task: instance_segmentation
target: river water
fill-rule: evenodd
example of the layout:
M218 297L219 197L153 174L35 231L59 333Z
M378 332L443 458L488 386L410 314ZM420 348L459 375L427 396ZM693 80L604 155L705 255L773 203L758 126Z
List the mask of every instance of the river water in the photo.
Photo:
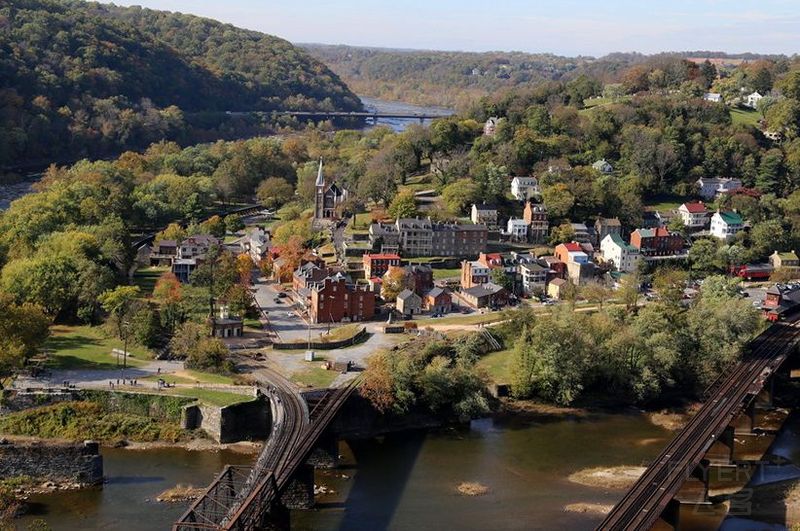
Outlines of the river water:
M421 114L441 116L447 116L455 113L452 109L436 107L427 107L401 102L395 102L360 96L360 98L366 109L371 112ZM418 124L429 125L432 120L424 119L421 123L419 119L401 119L379 118L376 125L381 125L388 126L397 132L401 132L411 124Z
M613 504L621 495L622 491L585 487L567 481L568 474L587 467L642 464L659 452L670 433L651 424L644 416L633 414L597 414L585 418L563 419L546 422L479 420L466 429L406 433L342 446L345 466L332 472L319 472L317 482L335 490L335 494L321 497L318 509L293 513L293 529L319 531L334 530L515 529L590 529L599 522L600 516L564 512L564 505L579 502ZM136 451L109 449L103 451L107 483L100 489L35 497L35 513L22 521L43 517L55 530L106 529L146 530L167 529L185 506L153 502L158 493L177 484L206 485L225 463L240 464L253 458L228 452L209 453L172 450ZM489 487L488 495L463 498L454 488L463 481L477 481Z

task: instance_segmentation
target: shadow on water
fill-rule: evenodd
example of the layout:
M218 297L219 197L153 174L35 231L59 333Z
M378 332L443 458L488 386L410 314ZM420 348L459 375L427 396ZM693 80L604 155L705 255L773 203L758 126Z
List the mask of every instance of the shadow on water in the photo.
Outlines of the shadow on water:
M338 528L342 530L370 531L389 528L427 435L424 430L389 436L377 440L354 442L349 445L358 463L358 468L346 503L344 516ZM393 457L386 460L387 454Z

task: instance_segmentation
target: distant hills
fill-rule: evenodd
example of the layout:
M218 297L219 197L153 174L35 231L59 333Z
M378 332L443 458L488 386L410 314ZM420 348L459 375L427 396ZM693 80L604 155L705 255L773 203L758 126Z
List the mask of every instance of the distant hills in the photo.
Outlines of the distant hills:
M604 82L616 82L624 71L635 64L650 62L662 62L672 58L696 60L709 58L719 66L763 59L779 60L786 57L754 54L727 54L723 52L698 51L666 53L648 56L640 53L615 53L599 58L585 56L573 57L517 52L455 52L378 48L317 44L298 44L315 57L324 62L360 95L421 104L457 107L466 105L475 98L513 87L538 84L549 81L570 80L584 74Z
M0 167L32 161L104 155L127 148L143 147L156 140L170 138L192 141L242 133L255 124L195 118L187 115L206 111L294 109L360 110L360 101L328 67L283 39L196 16L70 0L8 0L0 4Z

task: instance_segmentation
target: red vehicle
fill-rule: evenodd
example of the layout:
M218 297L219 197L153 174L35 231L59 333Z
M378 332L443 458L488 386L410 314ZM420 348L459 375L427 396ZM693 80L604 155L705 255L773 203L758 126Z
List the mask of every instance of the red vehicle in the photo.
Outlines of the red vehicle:
M771 264L767 263L763 263L759 264L748 264L736 266L733 266L729 269L731 274L747 280L768 280L773 271L773 268Z

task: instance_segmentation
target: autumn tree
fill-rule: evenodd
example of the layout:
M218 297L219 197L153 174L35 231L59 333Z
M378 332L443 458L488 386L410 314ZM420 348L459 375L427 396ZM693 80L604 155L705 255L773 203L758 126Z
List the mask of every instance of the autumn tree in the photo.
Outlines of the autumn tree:
M292 199L294 195L294 188L285 179L277 177L271 177L261 181L257 189L256 195L260 203L267 208L274 209L280 207Z
M417 206L415 197L413 191L407 190L396 195L390 204L388 210L389 215L394 218L414 218L417 214Z

